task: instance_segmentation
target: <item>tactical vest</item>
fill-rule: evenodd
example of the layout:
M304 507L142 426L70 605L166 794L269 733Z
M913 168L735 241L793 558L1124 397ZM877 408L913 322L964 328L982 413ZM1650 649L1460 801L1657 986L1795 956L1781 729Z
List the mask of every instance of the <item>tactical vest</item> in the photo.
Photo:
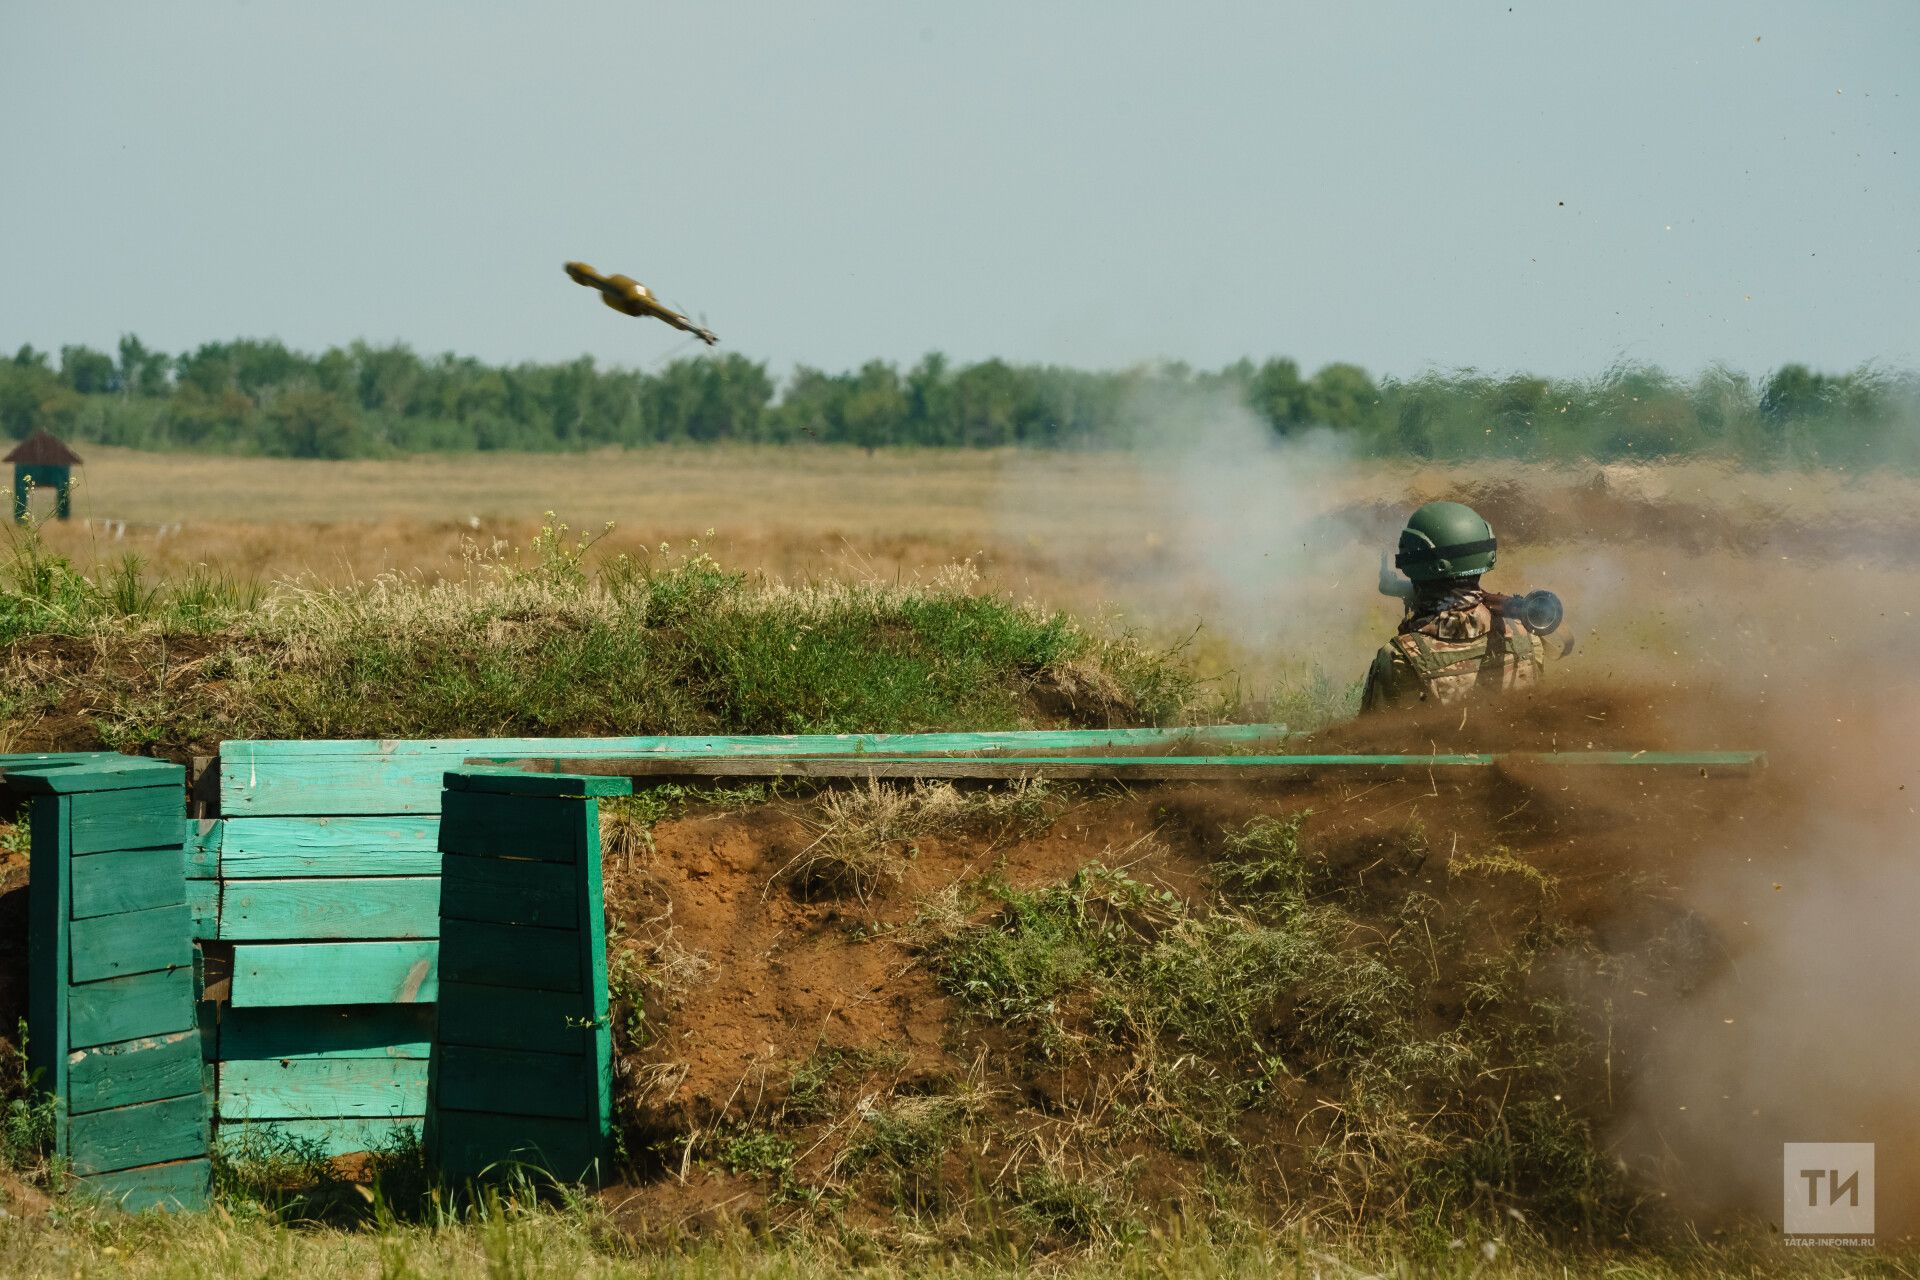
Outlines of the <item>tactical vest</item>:
M1476 637L1444 641L1418 630L1397 633L1381 651L1368 678L1363 710L1377 710L1392 705L1427 702L1449 705L1483 694L1505 692L1532 684L1544 670L1544 644L1518 620L1489 615L1489 630Z

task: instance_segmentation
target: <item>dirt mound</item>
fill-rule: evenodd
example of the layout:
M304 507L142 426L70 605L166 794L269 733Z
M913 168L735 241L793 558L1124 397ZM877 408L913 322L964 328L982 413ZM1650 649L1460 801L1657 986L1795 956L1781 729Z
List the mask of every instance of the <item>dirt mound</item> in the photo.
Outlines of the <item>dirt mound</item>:
M617 1195L635 1224L724 1215L789 1226L828 1213L880 1234L975 1233L996 1213L1038 1240L1099 1237L1204 1195L1228 1198L1257 1217L1413 1215L1454 1193L1495 1216L1510 1209L1559 1232L1646 1224L1601 1138L1631 1098L1646 1012L1711 979L1728 961L1728 944L1682 900L1681 884L1715 856L1713 835L1756 802L1751 780L1495 769L1358 779L1329 771L1308 784L1079 787L1021 799L940 788L873 790L886 868L855 891L829 892L793 871L836 839L827 792L697 806L608 858L609 905L623 993L622 1095L630 1143L651 1153L650 1173ZM1613 746L1671 740L1656 706L1593 694L1426 724L1439 749ZM1389 733L1361 722L1321 736L1316 748L1370 751ZM916 796L946 816L916 826L896 814Z

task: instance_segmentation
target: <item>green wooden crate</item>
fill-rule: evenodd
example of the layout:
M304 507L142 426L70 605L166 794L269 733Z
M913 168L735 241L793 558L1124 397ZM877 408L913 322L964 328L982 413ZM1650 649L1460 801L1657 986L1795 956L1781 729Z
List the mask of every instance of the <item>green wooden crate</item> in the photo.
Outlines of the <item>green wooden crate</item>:
M568 1180L601 1176L611 1134L611 1061L597 801L593 793L620 792L623 780L574 780L484 771L449 774L441 827L446 870L442 882L441 984L426 1124L428 1151L444 1175L456 1181L479 1178L517 1163L531 1163Z
M57 1099L55 1148L79 1177L81 1191L131 1208L204 1206L209 1192L209 1110L193 989L192 915L187 902L183 770L163 762L98 753L64 755L0 756L0 792L30 801L32 832L29 898L29 1045L39 1082Z

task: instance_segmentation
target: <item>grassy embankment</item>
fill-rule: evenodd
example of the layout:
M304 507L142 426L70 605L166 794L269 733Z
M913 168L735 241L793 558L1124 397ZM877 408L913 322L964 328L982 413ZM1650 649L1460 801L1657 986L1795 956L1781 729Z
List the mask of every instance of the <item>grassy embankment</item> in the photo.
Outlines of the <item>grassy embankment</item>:
M526 550L467 558L462 576L434 581L391 575L357 587L257 583L205 570L155 583L131 557L86 574L27 534L16 535L0 577L0 644L8 680L0 701L0 745L10 750L101 748L178 757L232 738L836 732L1160 723L1178 719L1195 694L1193 682L1163 653L1081 628L1068 618L970 592L961 578L917 588L864 585L782 586L726 571L706 555L611 558L589 571L586 543L551 525Z
M772 1112L722 1122L678 1149L697 1171L751 1183L757 1203L797 1209L751 1233L620 1214L620 1205L523 1194L456 1210L424 1191L403 1161L368 1196L345 1184L294 1196L274 1191L272 1170L227 1168L221 1207L209 1218L124 1221L39 1192L41 1132L28 1110L10 1110L0 1274L813 1275L861 1266L873 1274L1000 1274L1044 1265L1063 1274L1213 1275L1324 1274L1912 1274L1907 1254L1785 1253L1758 1240L1710 1246L1669 1238L1651 1251L1617 1237L1633 1197L1578 1116L1484 1104L1473 1081L1517 1079L1534 1103L1591 1065L1561 1006L1528 989L1526 972L1581 941L1525 927L1473 959L1472 993L1434 1026L1435 982L1455 940L1422 897L1346 897L1285 826L1247 825L1204 852L1212 869L1183 894L1126 874L1084 870L1037 881L976 876L950 896L897 896L898 928L838 939L847 949L900 946L951 1006L959 1033L990 1032L1005 1079L958 1077L869 1097L860 1075L798 1061ZM611 561L590 573L582 546L554 530L521 555L477 559L442 581L390 577L359 588L257 587L206 573L156 584L129 563L85 574L30 539L17 542L0 602L10 748L102 746L183 755L225 737L904 729L1172 721L1195 708L1196 687L1166 656L952 584L917 589L834 585L791 590L727 573L705 556ZM1088 1074L1108 1090L1109 1113L1073 1139L1111 1162L1052 1164L1038 1145L1007 1177L964 1163L971 1143L1030 1141L1044 1132L1008 1112L1019 1081ZM791 877L841 903L883 895L897 836L879 814L850 811ZM1292 1167L1315 1211L1292 1221L1250 1197L1245 1164L1292 1115L1305 1083L1329 1099L1317 1166ZM1171 1190L1149 1195L1123 1162L1146 1147L1177 1157ZM1518 881L1523 926L1550 887L1498 862L1477 867L1482 878ZM834 1135L824 1176L799 1178L810 1150ZM1578 1225L1606 1228L1604 1248L1569 1236ZM885 1223L838 1229L852 1207ZM1389 911L1421 933L1381 930ZM311 1176L296 1159L280 1175Z

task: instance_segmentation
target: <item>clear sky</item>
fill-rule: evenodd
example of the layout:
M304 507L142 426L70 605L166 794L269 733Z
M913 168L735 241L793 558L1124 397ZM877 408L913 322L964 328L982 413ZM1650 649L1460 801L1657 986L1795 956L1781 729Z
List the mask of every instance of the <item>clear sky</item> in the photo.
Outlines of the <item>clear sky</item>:
M127 330L171 352L214 338L272 335L308 350L363 337L502 360L594 357L643 367L682 347L682 334L607 311L560 273L568 257L631 274L709 321L725 345L784 371L797 361L835 369L928 351L1105 368L1161 357L1212 367L1244 355L1356 361L1381 374L1463 366L1581 375L1627 359L1690 371L1717 359L1756 372L1796 358L1827 368L1920 361L1920 3L1620 3L1205 4L1067 3L391 3L45 4L0 0L0 345L111 344Z

